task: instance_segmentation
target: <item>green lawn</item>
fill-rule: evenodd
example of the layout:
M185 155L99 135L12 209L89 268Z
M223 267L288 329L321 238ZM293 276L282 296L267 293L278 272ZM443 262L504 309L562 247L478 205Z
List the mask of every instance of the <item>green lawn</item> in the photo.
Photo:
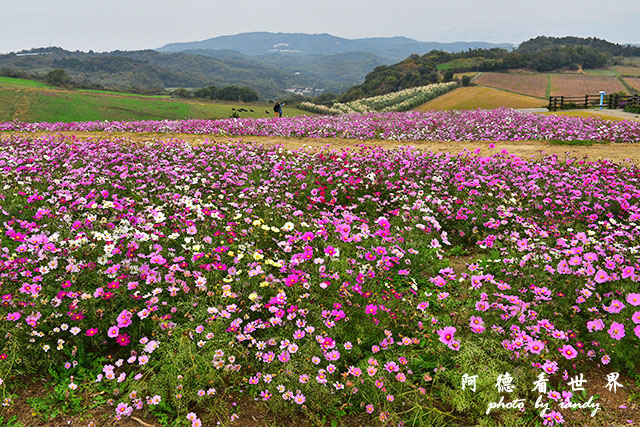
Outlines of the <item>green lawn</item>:
M242 108L255 111L240 112L238 116L254 118L271 116L272 106L268 104L218 103L199 101L174 100L164 96L147 96L106 91L70 90L56 89L35 81L1 77L0 82L0 121L20 120L30 122L59 122L106 120L124 120L199 119L229 118L235 110ZM284 116L311 114L295 108L284 108Z
M33 80L23 79L19 78L5 77L0 76L0 87L16 87L16 86L20 87L25 86L29 87L48 88L52 88L52 87L40 82Z

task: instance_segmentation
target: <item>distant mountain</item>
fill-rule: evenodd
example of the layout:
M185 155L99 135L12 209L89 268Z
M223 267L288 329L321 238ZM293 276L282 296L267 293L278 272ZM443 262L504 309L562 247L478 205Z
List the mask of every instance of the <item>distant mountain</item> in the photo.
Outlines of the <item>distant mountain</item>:
M404 37L348 39L324 34L253 32L222 36L200 41L168 44L156 50L163 52L175 52L191 50L233 50L248 55L282 54L303 56L316 55L333 55L354 52L366 52L388 60L395 61L403 59L412 54L423 54L432 50L441 50L449 52L456 52L480 48L486 49L501 48L509 50L513 48L513 44L495 44L484 42L458 42L450 43L424 42Z
M180 53L186 54L206 56L230 63L238 63L247 62L294 75L302 82L306 82L306 86L312 86L323 89L327 92L339 93L362 81L365 75L377 66L392 63L393 61L365 52L355 52L326 55L320 55L306 56L281 54L247 55L231 50L218 50L201 49L197 50L187 50Z

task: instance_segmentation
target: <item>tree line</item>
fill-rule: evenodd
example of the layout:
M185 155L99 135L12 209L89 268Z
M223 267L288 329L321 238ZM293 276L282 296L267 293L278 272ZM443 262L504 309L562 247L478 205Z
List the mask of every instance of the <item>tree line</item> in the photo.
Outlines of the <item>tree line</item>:
M214 84L209 86L193 90L189 90L182 88L177 89L172 92L172 97L185 98L194 98L214 100L249 102L257 101L259 97L256 91L248 87L232 85L217 88Z

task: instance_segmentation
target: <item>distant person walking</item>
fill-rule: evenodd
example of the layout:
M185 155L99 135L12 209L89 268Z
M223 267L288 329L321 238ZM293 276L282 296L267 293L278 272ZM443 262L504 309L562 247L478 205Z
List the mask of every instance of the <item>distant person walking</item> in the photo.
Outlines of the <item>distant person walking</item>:
M282 117L283 113L282 110L282 106L286 104L283 103L281 104L278 102L277 101L273 108L274 114L275 112L276 117Z

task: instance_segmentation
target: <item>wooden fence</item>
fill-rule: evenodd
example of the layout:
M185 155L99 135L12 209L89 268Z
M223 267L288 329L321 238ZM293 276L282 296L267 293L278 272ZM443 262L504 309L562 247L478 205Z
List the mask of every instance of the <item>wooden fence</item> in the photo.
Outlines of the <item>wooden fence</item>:
M600 106L600 94L595 95L586 95L583 97L551 96L549 98L548 110L553 111L568 109L580 109ZM640 108L640 95L625 95L614 94L604 96L603 100L602 107L612 109L623 108L630 105L636 108Z

